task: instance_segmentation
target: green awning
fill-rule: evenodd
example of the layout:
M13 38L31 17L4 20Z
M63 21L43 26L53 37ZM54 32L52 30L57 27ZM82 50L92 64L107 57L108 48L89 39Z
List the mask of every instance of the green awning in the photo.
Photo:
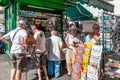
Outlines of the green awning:
M114 12L114 5L107 2L103 0L72 0L76 2L77 1L78 1L83 4L88 4L86 5L92 6L96 8L97 7L99 9L103 9L105 11L110 12Z
M92 12L91 14L89 11L79 4L78 5L70 7L66 9L66 13L67 17L69 17L71 21L75 21L88 20L92 20L93 18Z
M8 2L8 0L0 0L0 6L5 6L6 2Z
M66 10L64 9L68 6L71 6L77 4L75 2L66 0L0 0L0 6L6 6L12 2L18 2L22 3L26 5L30 5L34 6L47 8L59 10Z

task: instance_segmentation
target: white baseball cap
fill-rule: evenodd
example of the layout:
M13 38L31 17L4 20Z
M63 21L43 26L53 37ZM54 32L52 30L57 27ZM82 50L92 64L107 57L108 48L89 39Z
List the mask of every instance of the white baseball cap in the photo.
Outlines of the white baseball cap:
M74 29L78 29L77 28L74 24L72 25L71 26L70 30Z
M22 20L20 20L19 19L18 24L25 24L26 22Z

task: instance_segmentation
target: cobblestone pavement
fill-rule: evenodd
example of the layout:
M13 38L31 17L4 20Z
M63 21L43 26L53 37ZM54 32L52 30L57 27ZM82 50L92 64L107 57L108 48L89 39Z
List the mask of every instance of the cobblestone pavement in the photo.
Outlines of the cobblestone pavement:
M10 72L11 68L7 61L6 54L0 54L0 80L9 80L10 76ZM27 72L27 80L38 80L37 77L37 71L35 70L31 70ZM58 79L54 78L50 79L51 80L70 80L70 78L68 75L67 77L66 70L62 70L62 74L61 77L57 78ZM23 73L22 76L22 80L26 80L26 73ZM44 80L45 80L45 79L44 78Z

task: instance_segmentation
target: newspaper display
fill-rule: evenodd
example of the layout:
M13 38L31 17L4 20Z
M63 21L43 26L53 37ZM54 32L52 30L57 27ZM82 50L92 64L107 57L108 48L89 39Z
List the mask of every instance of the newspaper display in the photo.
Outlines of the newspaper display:
M98 73L100 69L100 63L102 51L102 46L100 45L93 45L90 58L90 65L88 65L87 78L87 80L98 80L99 78L99 74Z

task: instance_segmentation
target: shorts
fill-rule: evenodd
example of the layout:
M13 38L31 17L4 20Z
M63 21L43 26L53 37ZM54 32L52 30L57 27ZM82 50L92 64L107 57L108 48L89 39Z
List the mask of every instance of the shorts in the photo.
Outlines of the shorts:
M46 65L46 55L43 53L36 53L36 60L37 58L36 64L38 64L37 67L40 67Z
M11 53L10 55L11 59L11 63L13 68L19 70L21 70L26 67L26 54L24 53L20 54L22 53Z

